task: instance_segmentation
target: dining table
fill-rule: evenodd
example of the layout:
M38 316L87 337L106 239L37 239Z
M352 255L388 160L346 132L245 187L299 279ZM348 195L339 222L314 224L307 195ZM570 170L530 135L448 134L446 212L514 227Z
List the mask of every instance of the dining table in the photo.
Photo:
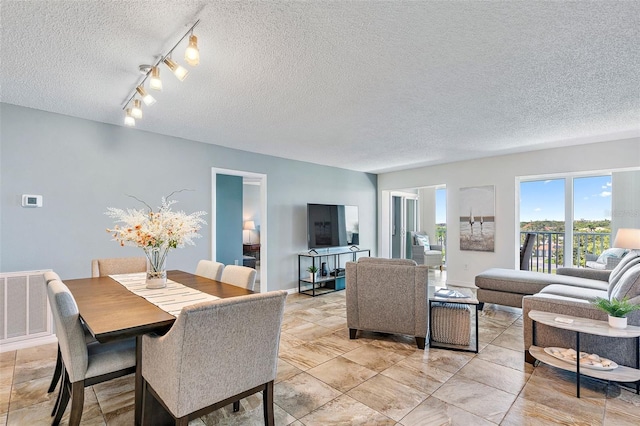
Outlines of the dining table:
M110 276L65 280L64 282L72 293L78 307L80 317L88 329L98 342L102 343L135 337L136 341L135 400L135 424L140 426L142 418L142 398L143 380L141 372L142 354L142 336L149 333L164 334L170 329L176 318L142 297L135 294ZM167 279L219 298L226 298L254 294L251 290L177 270L167 271Z

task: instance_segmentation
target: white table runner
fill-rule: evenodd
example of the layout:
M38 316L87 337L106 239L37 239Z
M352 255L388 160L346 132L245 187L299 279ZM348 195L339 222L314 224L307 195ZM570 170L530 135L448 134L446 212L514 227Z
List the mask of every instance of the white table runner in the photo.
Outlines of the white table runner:
M158 289L150 289L146 288L146 272L138 273L112 275L108 276L113 279L135 294L144 298L148 301L170 314L177 317L180 313L182 307L191 305L202 302L216 300L220 298L169 280L167 280L167 287Z

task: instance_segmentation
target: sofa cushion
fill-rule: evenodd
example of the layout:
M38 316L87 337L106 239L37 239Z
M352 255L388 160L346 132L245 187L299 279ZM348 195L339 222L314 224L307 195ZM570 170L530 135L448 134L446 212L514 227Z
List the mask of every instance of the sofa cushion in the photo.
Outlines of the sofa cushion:
M640 264L636 264L636 265L628 269L621 277L611 293L611 298L615 298L619 300L626 298L632 300L636 298L640 299Z
M610 299L616 285L626 271L632 267L636 265L640 264L640 250L633 250L626 254L622 259L618 265L612 271L609 277L609 287L608 294Z
M556 284L551 284L540 291L539 294L544 294L560 296L571 298L591 301L596 299L598 297L603 298L607 297L606 289L600 289L584 288L575 286Z

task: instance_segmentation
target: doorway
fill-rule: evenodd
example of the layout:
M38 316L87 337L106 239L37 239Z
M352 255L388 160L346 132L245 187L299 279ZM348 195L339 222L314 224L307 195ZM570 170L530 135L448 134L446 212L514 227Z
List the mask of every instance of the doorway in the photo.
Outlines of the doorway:
M216 239L217 219L216 215L217 199L217 175L223 175L238 176L249 180L255 185L260 187L259 193L260 229L260 245L258 257L260 259L259 278L255 281L259 281L259 292L266 292L268 288L267 277L268 256L267 243L268 234L267 205L267 175L263 174L246 171L216 168L212 168L212 178L211 195L212 204L211 233L211 256L212 260L216 260L217 256L217 244ZM242 243L243 233L239 233L238 237Z
M398 258L403 259L411 256L411 241L407 237L410 233L418 230L418 198L417 194L400 193L391 193L391 258Z

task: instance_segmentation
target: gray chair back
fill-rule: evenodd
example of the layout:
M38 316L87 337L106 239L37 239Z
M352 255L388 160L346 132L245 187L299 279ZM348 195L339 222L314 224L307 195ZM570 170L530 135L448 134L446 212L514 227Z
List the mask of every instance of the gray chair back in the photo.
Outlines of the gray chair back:
M223 263L221 263L209 260L199 260L195 273L197 275L208 278L213 280L220 281L221 279L222 273L225 266Z
M49 299L56 327L56 335L58 339L59 347L66 370L69 376L69 381L74 382L84 380L88 362L88 354L84 331L80 320L78 308L73 296L65 284L58 280L52 280L47 286Z
M48 271L43 274L44 278L45 284L47 284L51 281L56 280L61 281L61 280L58 274L52 271Z
M92 259L92 277L101 277L118 274L125 274L130 273L145 272L147 268L147 264L146 257L128 257L124 258L114 258Z
M164 336L144 335L142 346L142 376L162 400L172 414L178 418L183 417L248 390L274 380L276 376L278 350L286 291L273 291L268 293L229 298L197 304L183 308L172 328Z
M257 273L255 269L236 265L227 265L222 272L220 281L254 291L256 275Z

